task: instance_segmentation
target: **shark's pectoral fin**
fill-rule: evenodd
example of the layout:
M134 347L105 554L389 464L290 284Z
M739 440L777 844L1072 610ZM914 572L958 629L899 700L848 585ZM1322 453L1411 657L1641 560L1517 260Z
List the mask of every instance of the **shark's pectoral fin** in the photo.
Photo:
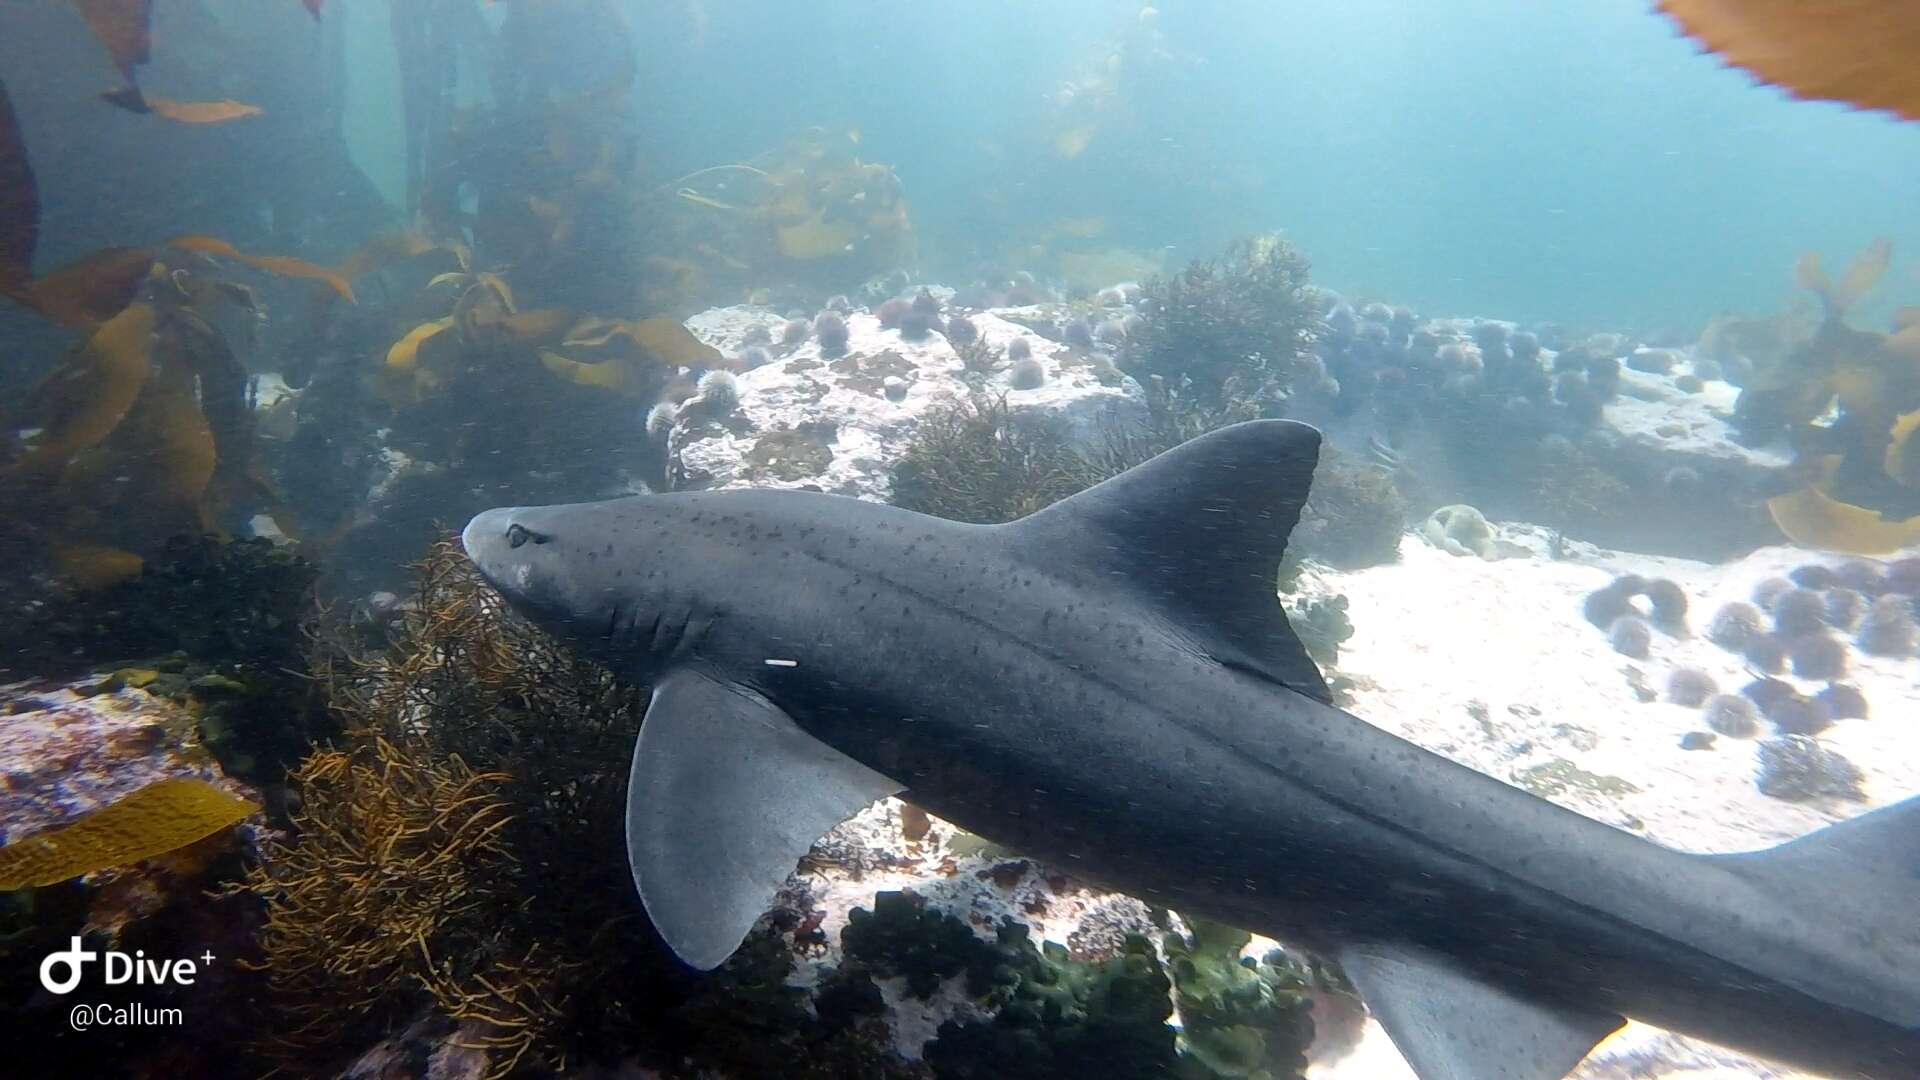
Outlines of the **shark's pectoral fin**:
M805 733L781 709L749 688L724 683L684 668L657 682L636 746L629 788L626 825L630 866L643 903L656 928L681 959L702 971L717 967L736 949L815 839L868 805L904 788Z
M1277 574L1290 534L1307 499L1319 451L1320 433L1308 425L1286 420L1256 420L1236 424L1201 435L1145 463L1004 527L1010 544L1023 560L1055 574L1111 588L1129 589L1149 607L1165 614L1185 635L1224 664L1329 703L1332 698L1321 673L1290 626L1277 596Z
M1593 1046L1625 1023L1622 1017L1599 1011L1579 1011L1522 998L1472 977L1443 958L1410 946L1350 946L1338 958L1346 973L1421 1080L1559 1080L1585 1057Z

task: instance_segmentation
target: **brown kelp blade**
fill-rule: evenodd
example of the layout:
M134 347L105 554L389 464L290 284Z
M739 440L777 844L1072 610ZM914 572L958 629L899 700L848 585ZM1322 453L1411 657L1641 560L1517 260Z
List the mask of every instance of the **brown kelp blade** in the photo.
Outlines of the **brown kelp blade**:
M622 357L596 363L583 363L546 349L540 349L539 356L543 366L550 374L575 385L605 390L617 393L632 393L642 382L636 376L630 363Z
M1856 303L1876 286L1890 264L1892 253L1892 242L1884 237L1874 239L1850 265L1839 286L1834 300L1843 311ZM1920 9L1915 14L1920 17Z
M16 299L63 326L80 330L108 321L131 303L150 273L155 261L152 249L107 248L66 265L28 284Z
M1914 437L1920 430L1920 409L1898 416L1889 431L1889 441L1883 456L1883 469L1890 478L1908 487L1920 487L1920 440Z
M627 338L653 359L667 365L703 369L723 366L724 358L718 350L700 341L678 320L665 316L655 316L635 321L619 320L587 320L578 325L565 341L567 346L602 346L617 336Z
M105 47L122 76L132 82L134 68L148 61L150 54L150 18L151 0L72 0L94 37Z
M195 396L196 382L192 371L177 365L162 366L113 435L101 462L116 480L139 491L142 511L150 512L158 507L178 511L190 519L199 515L201 502L217 468L217 448L208 419ZM98 490L82 483L81 491Z
M43 432L28 452L9 471L30 477L59 471L77 453L102 442L121 425L152 375L155 313L150 304L132 304L99 327L82 347L34 391L33 411L42 418Z
M1868 509L1839 501L1810 485L1795 492L1770 499L1767 504L1771 517L1790 540L1803 546L1856 555L1886 555L1920 543L1920 517L1891 521Z
M4 83L0 83L0 294L25 303L23 295L31 275L31 263L37 243L40 207L36 180L26 153L25 145Z
M1663 0L1658 6L1688 34L1733 65L1800 98L1839 101L1863 108L1888 110L1908 120L1920 120L1920 19L1911 0Z
M351 253L335 268L337 273L349 282L397 263L438 249L440 245L419 233L410 231L395 231L378 235ZM466 265L464 257L457 254L463 271Z
M1775 523L1790 540L1803 546L1856 555L1886 555L1920 543L1920 516L1890 520L1870 509L1835 499L1824 490L1832 481L1842 461L1838 455L1829 455L1816 460L1812 480L1799 490L1769 499L1766 506Z
M144 560L137 554L111 546L85 543L60 544L53 549L52 556L61 576L70 584L82 592L98 592L138 576L144 568Z
M216 124L255 117L265 114L260 107L230 100L192 102L175 100L145 93L138 86L131 86L101 94L104 100L130 112L153 115L173 122L197 125Z
M1850 264L1840 283L1836 287L1824 270L1817 252L1804 252L1796 262L1795 280L1798 287L1814 293L1820 298L1826 315L1830 318L1839 318L1876 286L1890 264L1892 252L1891 240L1881 237L1874 240Z
M0 848L0 892L53 884L81 875L128 864L176 850L237 823L260 809L256 803L232 795L205 781L192 778L170 778L143 787L105 807L84 815L66 826L19 840Z
M280 276L309 278L324 283L349 302L355 302L355 295L347 279L336 271L290 256L259 256L242 253L230 244L217 238L203 235L185 235L168 240L167 246L198 253L223 256Z
M411 372L418 364L420 347L428 340L452 327L454 320L450 317L427 321L412 328L389 348L385 360L386 366L396 372Z

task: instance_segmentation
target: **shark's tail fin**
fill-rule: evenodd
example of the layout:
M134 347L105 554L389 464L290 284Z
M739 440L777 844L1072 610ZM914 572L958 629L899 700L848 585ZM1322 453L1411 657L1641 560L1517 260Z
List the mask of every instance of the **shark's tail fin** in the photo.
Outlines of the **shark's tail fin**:
M1809 884L1827 882L1857 898L1896 905L1887 912L1907 916L1900 921L1920 924L1910 917L1920 910L1920 797L1914 797L1821 829L1794 841L1763 851L1727 857L1761 878L1789 877L1803 893Z
M1920 865L1920 796L1836 824L1770 850L1712 858L1732 867L1789 907L1802 911L1821 932L1854 947L1826 955L1852 955L1876 971L1827 973L1859 987L1920 986L1912 974L1920 965ZM1920 1028L1920 987L1900 1001L1880 1001L1873 1011L1892 1010L1890 1018L1907 1027Z

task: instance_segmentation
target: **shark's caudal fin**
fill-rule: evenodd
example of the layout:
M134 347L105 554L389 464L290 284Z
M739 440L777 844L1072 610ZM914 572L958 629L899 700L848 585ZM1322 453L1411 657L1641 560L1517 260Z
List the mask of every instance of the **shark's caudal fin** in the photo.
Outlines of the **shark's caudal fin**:
M1325 702L1331 699L1323 678L1287 622L1276 595L1277 571L1290 533L1306 501L1320 446L1320 433L1310 426L1285 420L1255 420L1204 434L1143 464L1006 527L1022 559L1055 573L1101 585L1131 587L1141 599L1174 619L1224 663L1277 682Z
M1889 976L1874 986L1914 986L1911 974L1920 958L1920 797L1914 797L1825 828L1793 841L1765 851L1708 857L1733 868L1789 904L1802 908L1812 919L1862 946L1849 952ZM1857 1006L1902 1026L1920 1030L1920 993L1908 993L1902 1001L1883 992ZM1844 980L1850 984L1830 991L1841 996L1866 988L1856 980Z
M723 962L744 938L817 838L871 803L903 788L803 732L783 711L752 690L723 683L697 671L682 668L656 683L635 749L627 806L627 838L631 871L650 919L676 954L691 966L708 971Z

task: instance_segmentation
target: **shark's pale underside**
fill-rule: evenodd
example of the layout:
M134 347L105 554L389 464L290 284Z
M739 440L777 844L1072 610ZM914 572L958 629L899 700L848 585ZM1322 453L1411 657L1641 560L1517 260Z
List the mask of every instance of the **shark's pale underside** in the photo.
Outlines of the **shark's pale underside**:
M815 839L876 799L896 792L972 831L1153 903L1271 935L1337 959L1423 1080L1555 1080L1629 1017L1837 1077L1920 1078L1920 798L1902 802L1765 852L1720 857L1681 854L1596 822L1440 757L1337 709L1275 599L1274 574L1309 487L1320 438L1310 426L1258 420L1213 432L1023 520L1003 526L962 525L855 499L784 490L684 493L482 513L464 531L468 554L514 606L582 651L655 688L634 755L627 825L631 865L646 911L686 962L710 969L731 954Z

